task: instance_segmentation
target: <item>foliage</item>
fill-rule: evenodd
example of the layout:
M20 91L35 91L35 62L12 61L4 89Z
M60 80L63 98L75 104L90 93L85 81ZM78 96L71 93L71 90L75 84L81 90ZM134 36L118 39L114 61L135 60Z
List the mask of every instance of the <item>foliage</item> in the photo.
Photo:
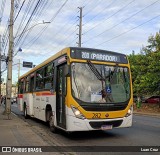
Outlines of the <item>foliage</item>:
M140 54L135 55L134 53L128 56L131 66L132 77L134 94L139 95L144 95L159 94L160 92L160 32L157 32L155 36L153 36L153 35L149 37L148 42L149 45L145 47L143 47L140 53Z

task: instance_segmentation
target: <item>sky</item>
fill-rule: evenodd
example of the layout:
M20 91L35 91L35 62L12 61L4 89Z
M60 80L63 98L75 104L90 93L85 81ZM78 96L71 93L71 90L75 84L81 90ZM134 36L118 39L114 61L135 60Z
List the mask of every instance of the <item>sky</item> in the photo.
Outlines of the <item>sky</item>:
M132 53L133 49L137 53L139 53L143 46L147 45L148 36L155 35L160 29L160 0L42 0L15 0L14 15L14 41L12 82L16 83L18 76L18 67L17 63L19 62L23 63L23 61L32 62L36 66L65 47L74 46L78 46L79 20L80 13L78 8L82 6L82 47L95 48L123 53L128 55ZM0 33L2 36L2 54L8 55L8 46L6 42L8 34L7 30L10 13L10 7L11 0L0 0L0 17L1 21L0 26ZM20 64L20 75L22 75L31 68L25 68ZM2 71L6 69L6 64L2 61ZM7 72L3 71L2 78L6 79ZM18 52L19 48L21 48L22 52Z

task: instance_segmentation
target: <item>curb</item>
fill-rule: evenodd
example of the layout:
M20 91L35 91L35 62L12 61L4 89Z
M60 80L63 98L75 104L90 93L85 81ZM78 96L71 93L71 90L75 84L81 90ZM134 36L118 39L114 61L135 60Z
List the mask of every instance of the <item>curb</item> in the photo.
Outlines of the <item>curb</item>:
M11 115L12 114L17 117L18 117L16 113L15 115L15 113L11 111Z
M160 114L149 113L139 112L133 112L133 114L137 115L141 115L154 117L160 117Z

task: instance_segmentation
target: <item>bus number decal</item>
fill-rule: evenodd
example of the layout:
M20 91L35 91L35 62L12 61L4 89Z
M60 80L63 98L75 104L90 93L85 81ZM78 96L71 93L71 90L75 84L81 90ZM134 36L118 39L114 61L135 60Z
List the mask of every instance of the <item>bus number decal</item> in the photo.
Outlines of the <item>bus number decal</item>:
M87 59L89 59L89 53L85 52L82 52L82 58Z
M101 113L93 113L93 117L91 118L96 119L101 117Z

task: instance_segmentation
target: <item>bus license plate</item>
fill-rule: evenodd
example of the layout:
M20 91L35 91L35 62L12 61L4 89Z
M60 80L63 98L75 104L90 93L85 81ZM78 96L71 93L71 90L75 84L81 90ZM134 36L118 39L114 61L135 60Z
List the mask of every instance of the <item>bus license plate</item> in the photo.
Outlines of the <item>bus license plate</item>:
M112 125L102 125L101 128L103 130L111 130L112 129Z

